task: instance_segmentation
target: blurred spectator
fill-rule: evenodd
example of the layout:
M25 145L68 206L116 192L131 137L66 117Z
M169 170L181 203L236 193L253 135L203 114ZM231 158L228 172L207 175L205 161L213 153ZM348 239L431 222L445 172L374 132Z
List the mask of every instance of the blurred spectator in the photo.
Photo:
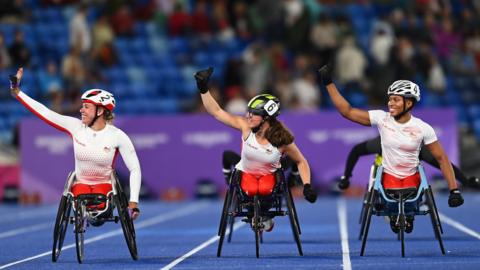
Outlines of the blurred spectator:
M246 40L250 40L253 36L252 23L249 17L248 10L248 5L243 1L232 1L232 5L233 5L230 18L231 20L231 24L236 32L236 36L241 39Z
M280 41L283 37L284 29L282 23L284 13L283 12L283 6L278 4L279 0L264 0L255 2L254 7L257 13L257 17L261 20L261 25L259 31L260 31L259 35L263 38L270 42Z
M340 83L344 84L346 89L354 88L358 89L364 79L365 75L365 71L368 63L366 58L363 53L357 45L353 36L350 36L343 39L342 45L339 49L336 58L336 62L335 64L337 77Z
M64 91L63 82L61 76L58 71L57 65L55 61L49 60L46 66L46 71L41 71L38 76L39 84L40 89L43 97L48 99L50 104L49 107L57 112L62 113L62 108L64 97Z
M310 39L313 45L313 48L316 52L319 58L320 66L327 63L337 47L338 47L337 28L335 23L329 19L327 15L321 14L318 19L318 20L313 26L310 33Z
M105 42L98 48L94 51L92 51L92 55L94 62L95 65L99 65L101 67L110 67L114 65L118 62L118 58L114 47L112 42Z
M111 43L114 41L115 35L113 30L109 24L108 22L108 18L105 14L101 14L100 16L94 24L92 29L93 39L93 50L95 51L97 50L106 43Z
M465 43L461 43L461 47L454 51L453 55L449 58L451 70L454 74L458 75L467 76L473 76L478 75L479 70L476 61L475 57L472 51L470 51Z
M213 4L213 27L217 37L220 41L227 42L231 40L235 37L235 33L229 22L228 16L225 8L225 4L220 1L215 1Z
M268 79L268 75L272 73L270 73L270 63L267 55L265 51L265 47L258 43L254 43L247 48L244 52L242 59L243 59L243 70L242 72L244 80L247 98L250 98L261 93L266 90Z
M195 2L195 8L191 16L191 23L192 29L194 34L197 34L204 37L209 37L212 33L211 23L207 13L207 2L204 0L199 0Z
M191 24L191 18L189 14L184 10L184 6L181 2L176 2L174 6L174 10L173 11L170 15L168 19L168 30L170 36L183 36L189 33L190 32Z
M372 38L370 42L370 46L369 51L371 55L375 65L380 65L382 66L388 64L390 59L390 55L391 49L394 44L394 36L393 31L391 27L388 23L384 22L377 22L374 26L373 34Z
M82 4L78 8L75 14L70 21L69 29L70 33L70 46L78 46L82 54L86 54L91 48L92 44L91 34L89 26L87 22L86 16L87 16L88 9L86 5Z
M404 36L398 38L396 43L391 52L391 57L393 66L395 69L395 78L398 79L414 80L416 69L415 58L414 60L415 53L415 49L411 41L408 37Z
M292 105L294 97L293 90L292 92L292 87L291 74L287 71L281 71L277 73L277 77L274 83L274 94L279 97L281 103L282 109L286 109L287 110L292 109Z
M309 51L309 41L308 34L309 36L310 23L309 12L306 8L301 0L284 0L283 4L285 15L283 24L285 28L285 35L284 42L286 42L287 46L295 52L304 51Z
M113 15L111 18L111 25L116 35L121 36L132 36L134 33L134 28L135 22L134 18L131 13L129 7L125 4L123 4Z
M28 67L30 62L31 55L31 51L30 50L27 46L24 41L24 33L21 31L17 29L15 32L15 36L14 41L11 45L9 49L9 51L10 57L12 61L12 65L15 67Z
M241 115L245 114L248 102L244 96L242 89L240 86L232 86L226 89L226 100L225 110L230 113L234 114Z
M10 67L11 63L11 61L9 53L5 43L5 41L3 33L0 32L0 70L6 69L6 68Z
M442 93L445 92L447 81L446 83L446 79L444 71L442 67L435 56L432 54L430 54L430 67L428 72L427 83L428 88L433 91Z
M0 0L0 23L12 23L16 24L25 23L29 18L29 12L28 14L29 9L25 5L24 0Z
M67 90L69 92L75 89L81 88L85 82L86 76L86 71L84 68L84 63L82 60L80 50L78 46L72 46L68 54L64 56L62 63L62 74L66 84Z
M39 87L41 91L43 97L47 97L56 92L62 92L64 88L62 79L61 74L59 74L57 65L55 61L51 60L46 63L46 71L40 71L38 77Z
M134 10L133 12L137 20L145 21L150 20L153 16L155 12L155 10L156 4L154 0L138 0L134 1Z
M445 65L449 58L455 50L459 47L461 40L461 36L455 32L452 20L446 17L442 22L440 27L436 27L432 29L434 34L435 44L437 54L441 63Z
M298 101L298 106L295 108L296 110L315 111L319 109L320 99L320 91L317 85L316 80L316 73L312 71L306 71L301 77L294 80L292 84L292 89L293 95Z

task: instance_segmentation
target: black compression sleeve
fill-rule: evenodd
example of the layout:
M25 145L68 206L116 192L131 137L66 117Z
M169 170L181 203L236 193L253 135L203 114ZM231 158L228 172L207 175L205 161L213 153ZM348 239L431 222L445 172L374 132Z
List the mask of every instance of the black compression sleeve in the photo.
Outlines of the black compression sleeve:
M349 177L353 176L352 175L353 170L360 156L368 155L378 153L376 154L381 154L381 147L380 138L379 136L377 137L372 139L358 144L353 147L348 156L346 165L344 173L344 176Z
M419 157L421 161L422 160L426 162L430 165L440 170L440 166L438 162L431 153L429 149L427 147L423 146L422 146ZM455 165L452 162L452 165L456 179L460 181L463 185L467 185L467 178L463 172Z
M236 152L228 150L225 150L223 153L222 160L223 168L226 169L230 169L240 161L241 157Z

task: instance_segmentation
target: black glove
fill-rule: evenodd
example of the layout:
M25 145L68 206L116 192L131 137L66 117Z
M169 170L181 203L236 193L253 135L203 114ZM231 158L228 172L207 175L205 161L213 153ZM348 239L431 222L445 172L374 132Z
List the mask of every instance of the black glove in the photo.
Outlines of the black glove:
M315 202L317 198L317 194L316 193L313 189L311 185L312 184L305 184L304 187L303 192L305 199L311 203L313 203Z
M450 193L448 201L449 207L456 207L461 206L464 202L464 200L462 196L460 191L458 189L454 189L450 191Z
M16 75L9 75L10 87L11 90L18 88L19 86L18 81L18 77L17 79Z
M318 70L320 77L321 81L324 86L326 86L332 83L332 73L330 65L327 65L329 64L323 66Z
M340 181L338 183L338 187L340 190L344 190L348 188L350 184L349 178L345 176L341 176Z
M207 92L208 90L208 82L210 77L213 72L213 68L211 67L209 67L209 68L205 70L201 70L195 73L194 75L197 85L198 90L203 94Z

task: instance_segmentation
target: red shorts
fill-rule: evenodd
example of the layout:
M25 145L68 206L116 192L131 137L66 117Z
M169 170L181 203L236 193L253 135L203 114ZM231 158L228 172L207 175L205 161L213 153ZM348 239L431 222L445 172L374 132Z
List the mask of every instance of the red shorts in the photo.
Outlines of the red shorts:
M100 193L105 195L106 196L112 189L112 185L108 183L99 184L91 185L79 183L77 183L72 186L71 192L75 195L73 196L76 197L81 194L85 194ZM98 206L99 210L105 208L105 203L103 203Z
M241 180L241 187L244 192L249 196L253 196L257 195L264 196L271 194L276 183L274 174L270 174L262 176L257 176L243 172Z
M402 179L391 175L387 173L383 173L382 182L384 188L387 189L398 189L412 187L418 188L420 184L420 175L417 171L417 173Z

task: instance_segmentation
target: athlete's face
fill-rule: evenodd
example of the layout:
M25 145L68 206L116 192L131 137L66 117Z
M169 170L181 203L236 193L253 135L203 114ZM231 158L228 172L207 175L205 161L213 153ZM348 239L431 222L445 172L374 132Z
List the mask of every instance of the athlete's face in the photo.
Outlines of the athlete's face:
M403 111L404 105L404 100L402 96L394 95L390 95L389 98L388 103L388 107L390 114L390 115L394 117L398 115Z
M89 103L82 103L82 106L80 110L81 115L81 119L82 123L88 125L94 119L96 111L96 105Z
M246 115L246 119L248 124L250 128L254 128L258 126L261 122L263 118L261 117L263 116L252 114L251 112L247 112Z

